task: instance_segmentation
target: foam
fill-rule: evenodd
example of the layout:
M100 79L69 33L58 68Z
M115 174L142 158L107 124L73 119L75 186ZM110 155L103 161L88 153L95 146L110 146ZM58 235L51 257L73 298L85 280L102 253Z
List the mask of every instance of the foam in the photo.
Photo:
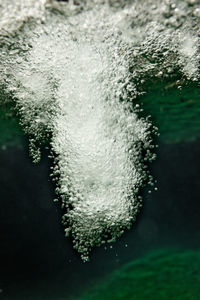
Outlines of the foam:
M137 0L125 6L120 2L88 1L81 5L75 5L72 0L67 4L41 0L42 1L12 1L7 8L3 0L0 3L3 8L3 17L0 28L1 32L7 32L6 37L3 33L3 49L1 53L2 83L12 95L21 116L21 122L30 139L30 152L35 162L40 159L40 146L48 141L54 161L53 174L57 183L57 191L63 210L63 221L66 235L71 235L75 247L81 254L83 259L87 261L89 252L93 246L102 244L108 241L113 241L132 225L141 205L139 192L144 182L152 181L146 168L146 162L153 160L151 133L153 129L149 120L138 117L138 108L134 106L134 100L139 93L136 82L142 80L149 74L158 77L161 71L167 77L169 68L173 73L174 61L184 76L191 79L198 78L198 38L193 32L194 19L186 24L181 33L175 19L184 15L164 1L160 8L155 1L147 1L142 7ZM186 3L179 8L184 11ZM198 8L191 6L190 10Z

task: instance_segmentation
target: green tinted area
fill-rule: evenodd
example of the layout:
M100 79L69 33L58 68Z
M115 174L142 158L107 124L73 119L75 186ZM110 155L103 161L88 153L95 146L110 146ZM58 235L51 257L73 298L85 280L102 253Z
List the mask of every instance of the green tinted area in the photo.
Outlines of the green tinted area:
M153 123L153 125L157 126L160 134L160 141L167 143L172 143L192 141L200 137L200 89L197 84L189 82L183 84L177 81L171 82L163 80L151 80L153 81L148 81L142 86L141 90L146 91L145 95L139 97L138 103L143 103L143 107L145 116L151 115Z
M143 111L142 115L147 116L151 115L152 119L153 125L157 126L160 134L160 140L165 143L173 143L193 141L200 137L200 89L198 85L192 82L188 82L183 84L177 81L170 82L169 80L157 80L148 80L140 87L141 91L145 91L145 95L138 97L137 102L142 105ZM2 97L6 97L2 92L0 95L0 147L6 147L12 145L22 146L24 134L19 124L19 119L9 101L2 101Z
M109 276L96 286L78 299L81 300L134 300L184 300L199 299L200 291L200 252L195 251L175 252L161 252L156 252L141 259L131 262L120 268Z
M19 118L17 117L12 104L8 102L3 101L2 102L0 98L0 146L2 149L6 149L8 145L9 146L16 146L20 147L23 145L24 137L24 132L23 132L21 127L19 124Z

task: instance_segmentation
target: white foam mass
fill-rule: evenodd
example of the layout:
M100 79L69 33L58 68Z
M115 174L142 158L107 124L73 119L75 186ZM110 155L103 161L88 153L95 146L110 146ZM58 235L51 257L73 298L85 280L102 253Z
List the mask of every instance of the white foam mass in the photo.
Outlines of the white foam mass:
M90 249L107 241L114 241L125 229L130 227L135 218L141 204L138 192L145 180L149 178L145 163L153 158L150 134L151 123L146 119L138 118L137 109L134 108L134 100L138 93L135 82L144 78L144 74L160 74L160 70L173 70L175 60L180 70L190 78L196 78L198 70L198 60L194 57L197 53L198 39L191 34L192 26L187 27L187 35L183 41L184 32L180 31L176 22L181 14L163 0L161 7L157 6L158 1L146 1L144 6L137 1L128 1L127 6L121 1L85 1L77 5L72 0L67 3L58 3L54 1L10 1L10 6L6 6L4 1L0 1L3 10L0 30L2 38L1 65L2 84L7 92L11 93L21 117L21 122L30 139L30 153L35 161L40 160L40 147L42 143L49 143L54 161L53 174L57 182L57 192L62 203L63 219L66 235L72 235L74 246L81 254L83 259L87 260Z

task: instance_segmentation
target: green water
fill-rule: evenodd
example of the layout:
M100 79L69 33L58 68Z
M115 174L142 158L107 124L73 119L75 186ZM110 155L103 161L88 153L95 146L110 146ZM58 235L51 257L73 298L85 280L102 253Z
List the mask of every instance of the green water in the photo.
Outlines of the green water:
M200 120L199 116L200 112L200 92L199 85L194 83L181 84L178 80L169 81L165 80L153 80L144 84L143 88L146 92L146 94L138 99L138 103L143 103L144 115L151 115L153 124L157 126L160 134L160 140L165 143L174 143L192 141L200 137Z
M142 90L146 91L145 95L138 97L137 102L141 104L144 111L143 116L151 116L153 124L158 127L158 130L160 134L160 140L166 144L193 141L200 137L200 120L199 116L200 112L200 92L199 85L193 82L180 85L179 80L152 80L143 84ZM19 118L10 102L5 102L1 101L0 112L0 145L5 148L8 146L22 146L23 142L23 136L24 134L20 125L19 124ZM4 97L1 94L0 97Z
M23 146L24 134L20 125L19 124L19 118L16 114L13 107L14 106L9 103L2 103L0 100L0 148L5 149L9 146L14 146L21 147Z
M155 251L141 258L127 264L115 271L108 276L93 288L76 300L98 300L102 299L107 300L143 300L147 299L151 300L166 300L170 299L179 300L195 300L199 299L200 291L200 276L199 272L200 266L200 251L182 251L184 252L162 250L164 251Z
M14 289L11 282L12 297L6 296L7 289L1 293L4 300L27 299L35 300L46 299L59 300L69 299L80 300L116 300L120 299L129 300L198 300L200 293L200 251L189 242L185 241L185 246L179 248L167 246L168 242L163 247L152 244L151 250L144 251L142 241L138 248L138 252L141 248L141 254L134 255L130 252L137 248L137 244L131 243L132 237L130 233L127 259L122 259L119 265L112 263L109 267L109 257L101 258L107 271L103 274L99 271L101 267L97 262L83 266L76 265L76 271L73 264L66 265L66 270L61 277L63 284L59 285L56 292L50 292L55 282L50 280L44 287L37 286L36 291L33 282L30 289L25 292L26 284L16 283ZM156 197L164 205L172 198L171 204L166 207L166 214L169 214L169 222L174 222L175 218L185 218L185 222L177 222L181 226L177 229L175 222L174 230L181 236L182 232L187 232L194 235L191 239L198 241L200 236L194 231L195 221L190 229L190 224L194 218L187 201L185 201L185 206L181 211L184 201L183 194L176 191L176 200L170 195L174 193L177 184L179 189L181 183L186 197L191 198L191 205L198 207L196 199L192 194L193 184L186 186L184 180L195 180L195 186L198 181L197 175L191 171L194 166L193 160L190 167L188 167L182 184L180 180L183 170L175 172L171 169L167 169L167 164L160 163L165 155L171 155L170 144L173 150L181 145L191 144L200 137L200 94L198 85L193 83L184 84L180 90L177 83L161 80L149 82L145 87L147 93L138 99L139 104L143 101L144 115L151 115L153 123L158 127L160 134L159 140L168 149L166 153L162 150L156 164L164 166L163 172L154 172L154 178L161 180L155 176L163 176L167 174L164 192L168 195L163 202L161 200L162 195ZM1 149L16 147L23 149L24 134L19 124L19 119L14 110L13 106L8 102L0 107L0 145ZM155 224L160 226L164 239L172 239L173 233L169 230L163 231L165 221L159 220ZM191 146L183 149L187 160L187 151L196 151ZM113 258L120 248L118 243L113 251ZM92 282L92 268L98 270ZM154 204L159 216L161 205ZM45 219L49 213L45 212L40 218ZM138 217L138 225L142 224L142 218ZM188 220L185 216L184 210L188 210ZM71 269L66 280L62 279L67 276L68 268ZM174 185L168 181L170 177L174 181ZM146 232L148 228L144 227L142 233ZM73 285L72 292L68 286ZM42 248L38 241L38 249ZM152 212L146 211L147 216ZM71 281L70 276L76 278ZM148 240L148 231L145 236ZM137 242L137 233L134 242ZM56 240L55 245L61 242ZM136 231L134 226L132 234ZM179 203L181 209L177 209ZM57 254L61 253L59 248ZM84 284L80 287L82 280ZM173 159L173 155L168 160Z

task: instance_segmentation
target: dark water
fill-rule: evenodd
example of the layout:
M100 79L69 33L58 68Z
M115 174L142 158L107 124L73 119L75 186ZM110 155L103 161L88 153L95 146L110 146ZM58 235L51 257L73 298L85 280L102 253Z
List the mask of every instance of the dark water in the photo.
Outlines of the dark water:
M176 144L159 144L158 159L153 163L152 171L157 182L158 191L154 191L150 194L145 190L144 195L144 206L136 222L130 231L126 232L119 240L106 250L102 247L93 251L89 263L83 263L72 247L71 240L64 237L60 219L61 212L58 204L54 203L54 190L49 177L50 162L47 157L48 153L44 153L42 161L37 165L33 165L29 157L26 142L23 148L11 147L0 151L0 176L1 198L0 221L0 299L18 299L23 300L36 299L70 299L70 296L75 296L92 286L100 279L113 270L118 268L125 263L143 256L153 250L166 248L179 249L200 249L200 224L199 220L200 210L199 191L200 141L190 143Z

